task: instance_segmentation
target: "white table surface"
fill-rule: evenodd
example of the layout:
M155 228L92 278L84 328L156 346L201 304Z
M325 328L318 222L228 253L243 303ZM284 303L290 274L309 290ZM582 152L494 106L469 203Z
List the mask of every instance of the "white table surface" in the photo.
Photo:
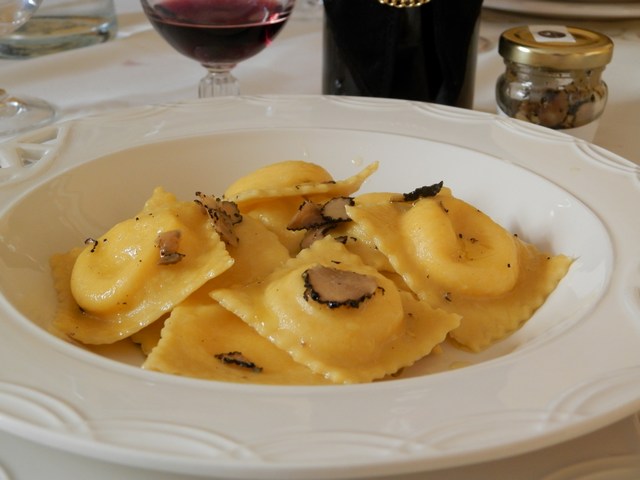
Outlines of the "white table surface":
M195 99L199 80L204 70L195 62L179 55L154 32L144 17L137 0L115 0L120 28L118 38L105 44L24 61L0 60L0 86L14 94L43 97L57 106L60 121L128 106ZM559 23L590 27L610 35L615 43L614 59L604 72L610 91L609 101L593 142L640 165L640 19L629 18L612 20L545 18L535 11L528 16L485 10L482 17L481 34L486 45L479 55L474 109L495 112L494 84L504 65L496 50L499 33L513 25L532 23ZM514 479L640 479L640 425L636 415L585 436L535 452L482 464L394 478L399 480ZM295 14L275 43L259 55L239 65L234 73L241 80L243 94L321 94L321 21L305 19ZM34 444L2 431L2 419L0 415L0 480L50 480L84 478L92 479L171 480L187 478L167 473L109 464L59 451L53 446Z

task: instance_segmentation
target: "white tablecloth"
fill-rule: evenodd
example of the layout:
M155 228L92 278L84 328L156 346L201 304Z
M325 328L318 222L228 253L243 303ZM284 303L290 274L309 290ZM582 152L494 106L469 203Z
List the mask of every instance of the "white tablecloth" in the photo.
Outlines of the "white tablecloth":
M25 61L0 60L0 83L3 88L15 94L42 96L59 107L61 119L124 106L190 99L197 96L197 84L204 71L197 63L178 54L157 36L143 15L138 0L115 0L121 30L118 39L109 43ZM490 11L484 11L481 35L489 42L488 49L480 53L478 60L475 109L495 113L494 87L496 79L503 69L502 60L497 53L497 40L501 32L513 25L531 23L568 23L586 26L610 35L615 41L614 59L605 72L604 77L610 88L610 97L594 143L640 164L640 68L637 63L640 52L640 20L592 21L522 17ZM235 71L242 84L242 94L282 93L321 94L321 25L319 21L304 20L299 17L288 23L276 42L259 55L240 64Z
M43 97L58 107L59 121L127 106L185 100L197 97L197 84L203 73L202 67L177 53L156 35L144 17L137 0L115 0L121 30L116 40L104 44L25 61L0 59L0 86L15 94ZM607 33L615 42L614 59L604 73L610 90L609 102L593 142L640 165L640 19L588 21L527 17L487 10L483 14L481 33L484 47L478 58L475 109L490 112L495 112L494 84L504 65L496 50L499 34L511 25L531 23L557 23L582 25ZM503 460L422 475L395 478L462 479L538 479L556 472L558 479L583 478L588 471L600 472L600 479L640 478L640 438L638 419L634 416L586 436L550 448ZM235 71L245 94L282 93L321 94L321 21L304 19L296 14L275 42L261 54L239 65ZM185 478L99 462L28 442L0 431L0 479L24 480L81 478L102 479L159 480Z

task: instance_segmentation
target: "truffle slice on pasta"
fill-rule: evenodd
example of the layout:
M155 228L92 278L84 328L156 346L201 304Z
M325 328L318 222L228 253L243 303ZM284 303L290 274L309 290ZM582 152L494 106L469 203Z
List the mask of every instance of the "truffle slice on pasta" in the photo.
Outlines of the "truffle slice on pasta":
M399 291L393 282L362 262L360 258L347 251L343 244L328 237L314 243L263 281L239 288L213 290L211 296L278 347L288 352L294 360L337 383L351 383L366 382L392 374L429 354L434 347L443 341L449 331L459 325L459 316L435 310L414 298L410 293ZM329 270L340 280L342 272L349 277L360 277L374 288L347 301L343 298L340 285L319 286L309 273L317 268Z
M173 196L158 187L137 216L119 223L101 237L93 241L79 252L53 258L54 272L67 275L67 287L59 289L60 295L67 298L61 302L65 307L60 310L54 322L54 327L73 339L89 344L112 343L127 337L155 321L211 279L225 271L234 263L224 244L199 206L192 202L180 202ZM174 232L174 243L169 252L174 257L170 263L163 262L159 236L165 232Z
M415 293L434 307L462 315L461 325L450 333L451 338L472 351L479 351L518 328L545 300L568 270L571 260L561 255L554 256L540 251L511 234L486 215L467 203L452 196L449 190L445 189L434 197L418 199L415 203L383 201L379 203L359 202L347 209L350 217L358 223Z
M301 229L292 229L288 228L292 219L303 203L308 202L324 203L338 197L345 197L357 192L366 179L377 170L379 164L373 163L349 178L335 181L323 168L309 162L299 161L286 161L264 167L242 178L227 189L224 196L239 204L243 213L259 220L273 232L287 248L292 256L297 254L300 250L308 231Z
M143 368L166 373L205 379L231 382L261 384L305 385L330 384L329 380L293 360L289 354L274 345L233 314L206 295L201 295L202 289L199 294L194 295L175 308L165 323L160 341L143 364Z
M245 284L261 280L289 259L288 251L278 240L276 236L257 220L245 216L241 223L237 224L233 230L238 239L237 246L227 246L228 251L234 261L233 265L227 270L208 282L186 300L192 306L197 306L202 303L209 304L213 302L207 294L211 289ZM131 336L133 342L139 344L144 354L148 356L160 341L164 320L160 319ZM180 338L180 349L189 339ZM172 327L168 332L174 331L176 327ZM199 337L195 337L194 341L197 342ZM193 300L199 298L200 302ZM202 301L203 297L207 301Z

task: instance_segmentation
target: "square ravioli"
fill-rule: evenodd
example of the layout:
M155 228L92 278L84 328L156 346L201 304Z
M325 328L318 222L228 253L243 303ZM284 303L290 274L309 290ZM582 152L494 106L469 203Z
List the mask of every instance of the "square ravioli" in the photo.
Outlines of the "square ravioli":
M233 262L223 242L213 228L209 219L195 203L178 201L175 196L158 188L139 214L116 225L102 236L85 247L52 257L51 263L60 302L53 328L59 333L86 344L109 344L125 338L157 320L211 279L230 268ZM174 261L164 264L158 238L164 232L175 233Z
M331 383L328 379L313 372L308 368L294 361L288 353L278 348L233 314L205 294L194 295L174 309L162 328L160 340L143 364L143 368L166 373L204 379L241 383L284 385L318 385Z
M512 234L476 208L453 196L447 188L437 195L408 202L392 201L393 195L365 196L348 209L349 216L388 258L391 265L416 295L433 306L462 316L461 325L449 334L458 344L472 351L481 351L521 326L546 299L566 273L571 263L568 257L539 251Z
M261 335L292 356L294 360L336 383L358 383L380 379L414 363L428 354L445 339L448 332L459 325L460 316L431 308L408 292L399 291L394 283L347 250L342 243L328 237L315 242L262 281L236 288L212 290L211 296L253 328Z

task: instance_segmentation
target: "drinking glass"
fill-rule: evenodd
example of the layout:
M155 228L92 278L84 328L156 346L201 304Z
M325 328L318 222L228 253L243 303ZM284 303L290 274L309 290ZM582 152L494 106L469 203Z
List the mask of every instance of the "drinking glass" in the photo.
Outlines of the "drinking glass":
M15 59L27 59L87 46L98 44L116 37L118 25L114 0L45 0L27 23L17 30L0 38L0 58Z
M54 108L42 100L30 98L20 98L9 95L5 90L0 89L0 136L12 134L27 129L41 126L51 121L55 114ZM42 0L0 0L0 36L13 32L28 20L38 7Z
M296 0L141 0L143 10L158 33L174 48L180 53L201 63L207 70L207 74L199 83L199 98L232 95L238 95L240 91L239 82L231 73L236 64L257 54L272 42L287 21Z

